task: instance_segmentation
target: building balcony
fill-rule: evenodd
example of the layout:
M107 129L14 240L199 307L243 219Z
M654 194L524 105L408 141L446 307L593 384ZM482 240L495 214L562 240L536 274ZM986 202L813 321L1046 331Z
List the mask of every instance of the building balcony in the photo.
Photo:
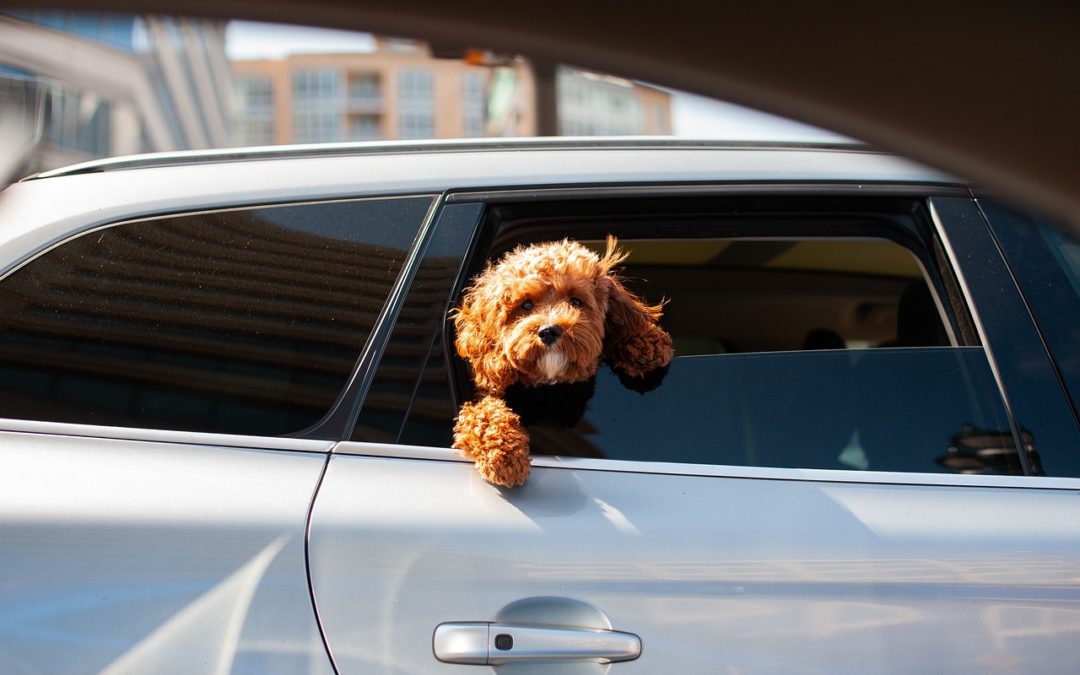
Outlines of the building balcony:
M350 90L346 100L346 112L351 113L370 114L383 112L383 98L378 90Z

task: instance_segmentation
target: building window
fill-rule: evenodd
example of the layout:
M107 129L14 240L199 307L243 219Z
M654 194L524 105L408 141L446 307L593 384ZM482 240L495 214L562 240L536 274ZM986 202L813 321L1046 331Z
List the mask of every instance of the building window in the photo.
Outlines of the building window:
M635 135L644 133L644 120L640 103L636 98L633 83L622 79L562 67L557 74L557 89L560 106L560 133L564 135Z
M248 112L269 110L273 103L273 90L271 77L263 75L254 75L250 76L238 76L235 81L238 98L238 104L241 110Z
M368 73L350 73L348 81L348 105L350 113L372 113L380 111L382 106L382 98L379 78L376 74Z
M464 137L481 137L485 135L486 109L484 78L483 74L479 72L465 72L463 76L463 106L464 128L463 133Z
M76 12L33 9L31 10L6 10L4 13L19 19L102 43L116 49L130 53L135 51L134 36L138 19L132 15L84 12Z
M660 134L670 134L671 132L667 112L667 108L661 104L654 105L654 115L655 133Z
M341 139L341 120L343 109L340 72L335 68L296 70L292 77L293 123L293 140L299 143L336 141Z
M434 137L433 77L430 70L408 69L400 72L399 77L400 139L421 139Z
M335 69L316 69L298 70L293 73L292 79L294 104L319 104L329 101L336 101L339 96L339 72Z
M273 87L271 77L262 75L250 75L248 76L238 76L234 79L236 96L236 115L233 126L233 141L238 145L264 145L272 143L274 134L273 99Z
M381 140L383 135L379 115L358 115L350 118L349 122L348 139L355 141L370 141Z
M111 154L112 146L111 122L112 118L111 105L92 92L79 92L62 89L58 89L51 92L46 101L44 138L46 142L60 149L80 152L96 156L105 156Z
M233 132L234 144L238 146L257 146L274 144L274 128L272 119L242 119L235 122Z

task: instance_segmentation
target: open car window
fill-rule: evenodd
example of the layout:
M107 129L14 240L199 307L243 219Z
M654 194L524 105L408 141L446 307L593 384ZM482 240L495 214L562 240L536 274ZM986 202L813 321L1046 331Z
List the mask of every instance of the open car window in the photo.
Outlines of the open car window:
M704 203L678 206L692 213L672 213L654 204L638 212L607 217L597 205L560 205L551 218L537 217L537 208L498 207L495 225L482 245L485 259L494 259L517 244L569 236L599 249L609 231L630 254L620 272L628 287L649 302L667 301L661 325L672 335L676 356L659 387L643 393L627 388L607 367L600 368L584 417L570 429L540 423L528 425L532 454L628 461L852 470L1023 474L1005 409L987 359L932 232L919 218L918 203L888 204L889 212L842 213L832 201L826 212L778 212L778 206L799 202L757 202L766 215L725 203L713 214L703 212ZM449 329L438 337L412 397L412 407L396 440L403 443L448 446L455 406L472 395L467 367L456 357ZM476 260L466 277L483 263Z

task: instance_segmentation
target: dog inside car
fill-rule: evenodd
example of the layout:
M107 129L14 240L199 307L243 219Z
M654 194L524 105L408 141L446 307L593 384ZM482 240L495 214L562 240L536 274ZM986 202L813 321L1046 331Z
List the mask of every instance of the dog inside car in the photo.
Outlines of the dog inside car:
M541 419L572 427L583 413L601 363L606 363L626 385L641 391L657 386L673 356L672 337L659 326L663 303L652 306L628 291L614 270L629 255L618 249L616 238L609 236L603 256L570 239L518 246L476 275L453 316L457 353L471 365L475 399L463 405L454 424L454 447L474 462L479 473L486 481L503 486L523 485L530 471L529 438L524 425Z

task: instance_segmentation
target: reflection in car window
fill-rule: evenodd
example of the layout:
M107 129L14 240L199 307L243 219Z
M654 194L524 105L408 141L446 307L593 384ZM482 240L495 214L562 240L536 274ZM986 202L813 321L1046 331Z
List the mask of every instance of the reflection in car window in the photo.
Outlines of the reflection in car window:
M332 405L351 372L432 199L426 197L298 205L197 214L135 222L88 232L32 261L0 282L0 393L3 417L52 421L258 435L294 434L316 423Z
M429 238L409 292L366 395L352 434L352 441L394 442L410 409L422 428L432 419L445 420L454 416L445 369L441 344L442 322L448 311L449 296L477 221L482 210L478 204L448 204L443 207ZM402 442L424 444L413 438Z
M1001 244L1050 351L1073 406L1074 413L1080 421L1080 242L1061 229L988 199L981 204Z

